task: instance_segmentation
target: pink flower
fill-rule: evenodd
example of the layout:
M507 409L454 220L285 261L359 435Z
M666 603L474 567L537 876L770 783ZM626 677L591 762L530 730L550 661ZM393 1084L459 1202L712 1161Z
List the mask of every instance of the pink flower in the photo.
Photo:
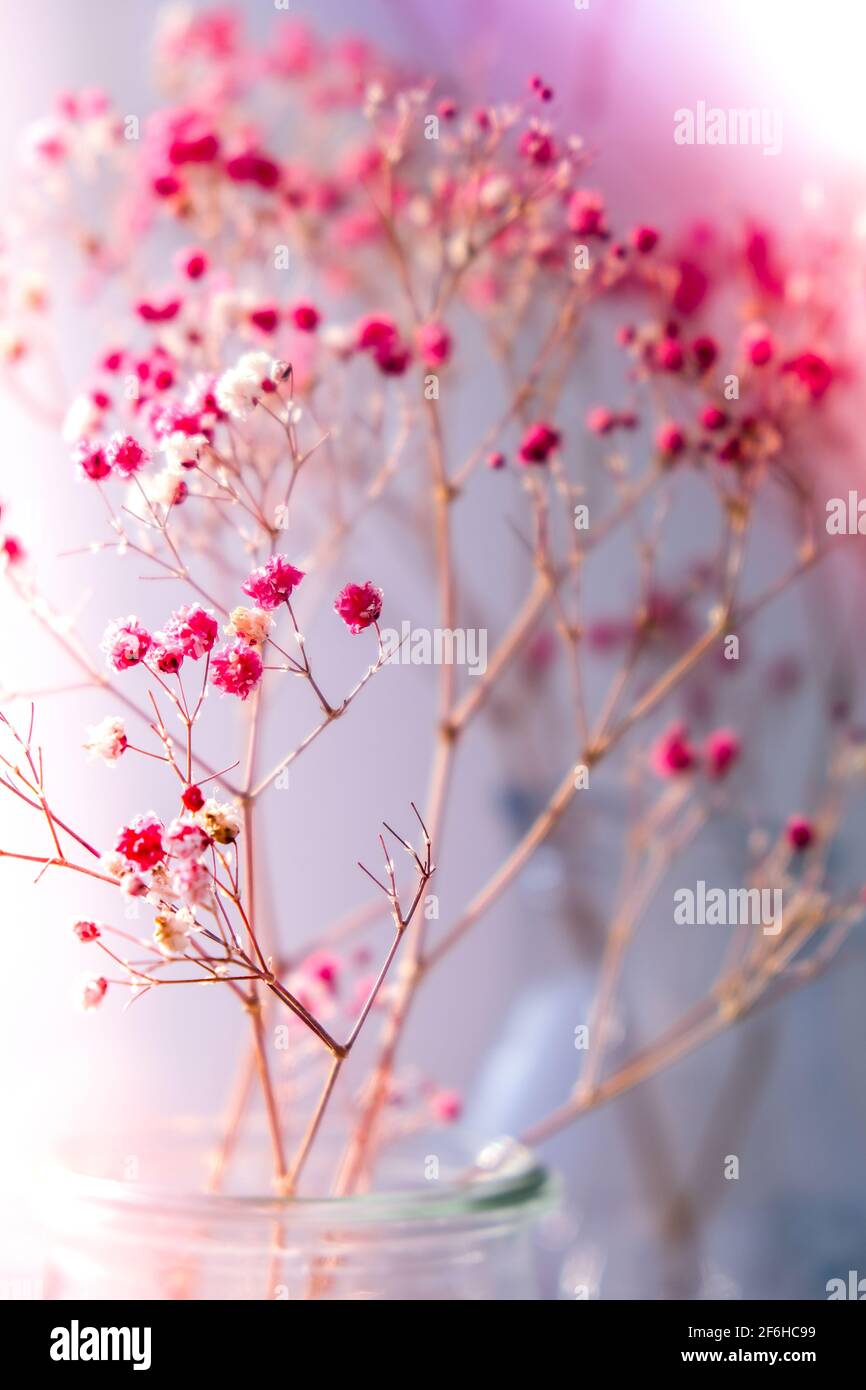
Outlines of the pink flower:
M714 364L718 355L718 346L712 337L705 335L694 338L691 344L691 350L695 358L700 371L705 372Z
M500 470L505 466L506 460L504 454L499 451L489 453L487 460L487 467L493 470Z
M678 339L669 335L660 340L656 347L655 354L655 359L657 363L663 370L675 372L681 370L684 364L684 354L682 346Z
M727 416L725 412L717 406L713 405L708 405L703 408L700 417L700 422L704 429L711 431L716 431L724 427L727 421Z
M196 823L175 818L168 826L163 837L163 842L166 853L178 859L198 859L204 854L211 843L211 838L201 826Z
M74 923L73 930L79 941L86 943L98 939L101 935L101 931L97 924L91 921L82 920Z
M786 837L791 847L798 851L803 851L811 845L815 837L814 825L806 818L798 815L790 818L786 827Z
M293 308L291 313L292 320L298 331L310 333L315 331L319 324L321 317L318 310L310 303L300 303Z
M242 586L242 591L252 598L258 607L267 611L271 611L288 598L304 577L304 573L292 565L284 554L278 554L271 557L265 565L253 571Z
M8 535L2 539L0 546L0 550L10 565L20 563L23 559L25 554L24 549L19 540L13 536Z
M135 817L128 825L122 827L116 837L114 848L128 863L144 871L152 868L164 858L163 837L164 826L153 812Z
M152 636L133 615L124 619L118 619L109 624L104 635L101 646L106 655L109 664L117 671L123 671L140 663L147 654L152 644Z
M411 360L411 353L401 340L397 326L391 318L385 315L371 315L360 320L355 331L355 345L360 351L370 351L381 372L386 375L402 375Z
M742 448L740 440L736 435L731 435L722 445L717 452L717 458L723 463L732 463L740 460L742 453Z
M524 132L519 143L519 150L520 154L535 164L542 167L551 163L556 157L556 147L552 137L549 132L538 127L532 127Z
M383 601L383 591L368 581L361 585L349 583L342 589L334 603L334 609L354 634L358 634L379 619Z
M179 179L173 174L163 174L155 177L152 182L152 188L155 195L161 198L167 198L172 197L181 191L183 185Z
M591 432L601 435L606 435L614 429L618 421L615 413L605 406L595 406L588 411L585 422L587 427Z
M226 162L225 171L230 180L240 183L252 183L263 189L273 189L279 181L280 175L279 165L266 155L254 149L249 149L232 157Z
M443 365L447 362L451 354L452 346L452 339L450 334L443 324L436 322L428 322L419 328L416 335L416 339L419 353L423 362L431 368Z
M195 280L200 278L207 272L209 264L207 254L198 248L182 250L177 259L178 268L190 279Z
M543 422L538 422L528 427L524 434L519 450L519 457L524 464L542 464L546 463L550 453L560 445L560 434L548 424Z
M399 336L397 326L392 319L384 315L370 315L362 319L356 327L356 345L359 350L368 350L381 348L392 343Z
M267 335L273 334L277 329L279 321L278 309L271 305L265 305L252 310L249 315L250 322L262 332Z
M258 686L263 674L263 664L257 649L241 639L235 639L213 655L211 663L212 680L214 685L225 693L236 695L242 700L246 700L253 690Z
M193 783L184 788L181 798L182 803L185 809L192 813L196 813L204 806L205 800L203 793L198 786Z
M131 871L126 873L121 877L120 884L120 889L123 894L128 897L135 898L144 896L148 890L148 886L147 881L139 874Z
M96 481L103 479L111 473L111 466L106 457L103 447L86 439L81 439L77 444L73 452L73 459L80 477Z
M669 458L675 457L682 453L686 445L686 437L680 426L672 422L666 422L660 426L656 434L656 445L660 453Z
M699 264L687 259L680 262L678 266L679 278L673 297L673 307L677 313L687 316L694 312L704 300L710 285L709 277Z
M689 771L694 767L696 759L694 750L688 740L686 727L682 724L676 724L663 734L654 746L651 756L652 765L658 776L668 777L678 775Z
M774 355L774 342L769 329L763 324L752 324L747 328L742 337L742 350L748 362L752 365L758 367L768 364Z
M442 1090L434 1093L430 1098L429 1102L431 1111L435 1118L443 1123L452 1123L460 1118L463 1108L462 1099L456 1091L450 1090Z
M373 356L377 366L384 375L393 376L403 375L411 360L411 351L398 339L382 345L374 349Z
M173 298L161 304L157 304L150 301L141 301L136 306L136 312L143 322L158 323L170 322L176 317L181 307L181 299Z
M641 225L634 228L629 236L633 247L641 254L649 254L656 246L659 239L659 234L657 230L649 226Z
M106 458L112 470L123 477L131 477L150 461L150 455L134 437L117 432L113 434L105 451Z
M108 986L107 981L104 977L95 977L86 981L83 986L80 998L81 1007L85 1010L89 1010L98 1006L106 994Z
M529 80L529 88L538 95L540 99L547 102L553 99L553 89L546 84L539 74L533 74Z
M721 778L727 773L739 757L741 747L739 738L732 730L722 728L715 731L708 736L704 746L704 752L708 774L715 778Z
M170 616L165 630L166 635L179 645L183 656L196 661L211 651L218 636L218 622L211 612L199 605L183 606Z
M298 968L300 973L323 984L331 993L335 993L337 988L340 966L339 958L332 952L323 948L312 952L303 960Z
M191 859L181 861L173 871L171 879L172 892L188 906L194 906L208 900L212 892L212 877L206 866L202 863Z
M212 163L219 154L219 138L212 132L204 132L190 138L174 138L167 151L169 162L176 166L189 163L196 164Z
M607 232L604 216L604 203L600 194L590 189L579 189L574 192L568 204L567 218L569 230L576 235L585 236L605 236Z
M766 229L753 224L747 231L746 242L744 248L744 258L758 286L763 293L774 298L781 298L785 290L785 273L776 260L771 236Z
M156 633L148 653L149 664L164 674L176 674L180 669L183 663L183 651L179 643L169 633Z
M804 388L814 400L821 399L833 381L833 372L827 361L814 352L808 351L784 362L783 371L794 375L799 384Z

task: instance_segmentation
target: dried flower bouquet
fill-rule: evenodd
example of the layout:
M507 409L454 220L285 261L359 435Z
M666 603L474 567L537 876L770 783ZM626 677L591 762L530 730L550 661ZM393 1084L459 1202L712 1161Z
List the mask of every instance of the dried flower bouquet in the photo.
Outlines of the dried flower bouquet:
M809 454L833 441L835 403L847 391L837 305L844 247L832 283L817 256L798 266L763 228L688 240L643 224L620 230L593 181L587 149L552 120L556 94L536 75L515 103L477 109L358 41L326 42L295 21L281 20L265 52L251 50L230 11L166 21L157 37L157 67L166 102L145 120L123 115L103 92L68 92L27 138L18 206L7 230L3 293L3 373L15 396L64 439L70 470L104 507L106 538L93 541L88 565L135 564L141 572L141 614L116 613L100 580L101 654L39 587L37 538L17 537L3 508L5 583L64 652L76 687L92 690L95 722L81 737L96 759L123 770L139 758L160 763L165 786L158 810L134 807L110 845L94 844L37 738L37 720L13 669L4 671L3 789L31 812L35 838L4 846L0 854L75 879L71 922L92 967L80 1001L89 1011L196 983L228 991L249 1018L250 1039L210 1182L222 1183L258 1078L279 1192L295 1193L361 1032L376 1042L367 1079L355 1090L333 1191L347 1195L370 1185L381 1148L411 1122L393 1114L404 1029L416 997L520 874L609 762L641 777L640 815L623 826L623 887L603 948L586 1064L571 1097L523 1137L534 1143L636 1084L827 965L861 915L859 898L834 893L826 858L843 814L853 756L846 723L837 721L830 770L814 806L763 840L748 883L785 889L785 921L778 934L739 932L711 989L646 1050L609 1070L610 1023L628 948L666 869L730 803L747 717L696 736L676 707L678 694L828 550L817 536ZM401 596L356 573L347 557L361 530L414 535L420 565L431 559L438 630L465 632L474 558L454 519L474 491L501 530L504 562L529 574L526 590L473 679L447 659L427 673L437 688L428 784L380 835L373 897L301 951L260 886L259 835L268 795L360 701L375 703L383 669L400 657ZM547 800L467 903L429 912L431 875L467 848L444 834L462 747L527 669L550 679L558 653L569 682L571 737ZM69 345L52 341L44 248L71 244L84 297L120 322L63 408L55 363L77 367ZM663 574L667 516L681 486L700 486L717 515L702 561L674 591ZM587 615L582 598L594 557L623 536L633 541L638 580L631 608L602 622ZM499 362L506 385L471 450L456 457L449 406ZM317 595L330 589L332 643L351 643L360 656L354 683L335 694L306 635ZM589 327L622 353L622 398L608 405L576 404ZM789 562L768 584L747 585L748 543L779 516L786 527ZM295 1063L318 1087L288 1110L274 1081L272 1030L289 1026ZM269 767L262 756L262 719L289 704L307 710L308 732ZM422 1109L432 1123L456 1120L461 1098L442 1084L422 1084ZM232 723L220 765L201 750L207 722ZM95 921L88 885L110 885L118 913ZM129 901L139 900L147 929L118 926ZM599 703L586 688L612 660L615 668ZM386 915L390 941L357 949ZM500 731L520 748L520 720L503 718ZM368 843L382 814L371 786ZM520 508L514 527L500 518L506 500ZM496 604L479 623L498 627Z

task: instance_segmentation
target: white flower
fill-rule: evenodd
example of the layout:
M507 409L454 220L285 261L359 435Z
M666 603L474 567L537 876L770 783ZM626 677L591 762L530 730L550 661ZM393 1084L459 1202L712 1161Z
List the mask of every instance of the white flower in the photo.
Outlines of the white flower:
M169 466L161 470L156 474L140 480L140 485L145 492L149 502L157 504L167 509L177 504L179 489L181 498L186 495L185 489L190 488L186 478L182 476L183 470ZM131 489L129 507L132 511L137 500L140 508L141 500L139 492L137 499Z
M198 373L191 381L183 401L187 407L198 412L202 425L209 426L214 424L218 418L215 409L206 409L202 406L205 399L211 396L213 387L213 378L203 373Z
M86 740L84 746L92 757L100 757L110 766L114 766L127 747L127 740L124 721L120 716L106 716L99 724L88 727Z
M62 437L65 443L73 444L97 432L102 425L103 413L89 395L81 394L74 398L66 414L62 428Z
M263 643L274 620L270 614L259 608L248 608L240 606L232 610L225 631L226 635L239 637L256 646Z
M502 209L511 197L512 187L511 181L505 175L495 175L487 179L482 183L479 193L479 204L487 211L494 211Z
M268 353L259 351L243 354L236 366L224 372L217 383L216 398L221 409L236 418L245 419L261 397L263 381L272 379L272 361Z
M202 434L188 435L181 431L175 431L162 441L162 448L169 468L180 469L189 464L194 464L198 459L200 450L209 443L206 436Z
M168 872L164 864L156 864L151 871L151 877L150 884L151 888L158 896L160 892L167 892L169 885L169 877Z
M165 956L174 956L182 954L186 950L188 942L188 921L178 913L164 912L155 917L153 938L158 950Z
M229 290L222 290L214 293L210 299L209 308L209 319L210 327L215 337L226 337L236 328L241 314L241 302L236 292Z
M241 823L237 808L230 804L220 803L214 799L209 799L196 815L196 820L218 844L230 844L240 835Z
M146 895L148 888L146 881L141 875L132 871L126 872L121 880L120 886L122 894L133 898Z
M111 851L102 855L100 861L104 870L109 876L121 879L128 871L128 865L124 857L115 851Z
M351 356L354 351L355 343L355 331L350 325L332 324L324 327L320 335L321 339L325 346L339 358L345 359Z

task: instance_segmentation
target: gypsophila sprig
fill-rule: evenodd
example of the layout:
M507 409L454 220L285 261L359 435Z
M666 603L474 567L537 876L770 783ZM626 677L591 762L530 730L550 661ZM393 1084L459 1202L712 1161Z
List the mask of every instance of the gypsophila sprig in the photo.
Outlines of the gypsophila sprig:
M649 1075L807 977L820 932L839 950L857 916L826 880L826 854L844 812L849 729L832 724L832 755L812 806L773 818L745 876L785 885L785 929L725 966L705 997L631 1062L610 1063L608 1046L622 960L658 876L716 815L729 816L755 755L750 713L779 692L709 694L699 681L766 608L825 557L815 538L813 468L839 437L834 419L847 393L846 290L862 291L856 248L841 238L829 267L768 227L720 225L696 237L653 216L619 227L585 145L557 114L556 92L535 72L511 102L477 108L455 91L409 81L375 46L327 39L283 18L262 50L250 48L237 22L178 11L158 32L156 62L165 98L131 141L109 93L72 93L29 132L4 255L9 292L0 303L6 380L46 426L96 529L67 548L67 563L87 565L94 598L81 623L41 589L38 537L0 529L2 579L87 692L91 723L69 734L97 788L108 764L124 817L108 845L91 843L85 796L55 774L17 674L4 671L1 785L31 819L34 841L1 847L0 856L69 877L69 929L88 958L77 1001L107 1030L125 1026L113 1003L198 985L223 992L249 1025L246 1065L258 1080L277 1190L295 1193L324 1126L345 1130L333 1191L352 1194L373 1183L379 1153L414 1125L457 1122L463 1103L446 1076L398 1083L407 1017L419 989L435 991L441 964L517 883L539 846L572 832L577 803L609 768L641 782L634 822L622 825L627 892L605 935L593 1025L600 1039L575 1092L526 1136L537 1141ZM290 773L365 704L372 719L381 685L416 676L432 684L430 700L403 699L422 732L376 714L389 765L408 768L419 748L430 756L428 800L378 833L378 863L357 873L374 891L345 924L304 924L267 887L276 874L309 872L285 851L278 797L293 796ZM503 861L482 871L473 833L450 834L464 747L488 718L489 736L507 740L500 766L531 766L530 782L503 799L520 808ZM80 321L113 327L87 362L62 333L55 349L75 387L67 400L51 388L51 303L75 281L88 287ZM322 852L348 862L377 839L380 787L362 787L367 820L330 836ZM685 568L668 524L682 491L713 513ZM602 341L622 368L607 400L585 395L580 353ZM754 581L746 563L749 538L772 524L789 557L774 579ZM429 627L386 646L380 621L399 625L410 610L410 575L427 576ZM622 589L591 585L596 556L613 536L626 537ZM493 645L470 679L452 654L478 612ZM362 1035L372 1046L365 1083L349 1092L340 1071ZM282 1083L310 1074L318 1093L300 1122ZM292 1029L287 1062L268 1054L263 1018ZM113 600L110 565L137 582L135 604ZM140 803L132 770L147 760L161 787ZM451 862L478 881L468 903L454 900ZM35 247L63 283L33 291ZM482 575L477 519L458 526L459 509L476 505L485 519ZM95 888L116 895L114 914L87 905ZM513 929L539 934L545 924L520 908ZM229 1165L237 1129L225 1130L218 1171ZM459 1026L446 984L439 996L449 1028ZM555 731L539 753L528 725ZM443 843L446 874L427 892ZM280 756L265 760L266 729ZM343 787L320 785L324 805Z

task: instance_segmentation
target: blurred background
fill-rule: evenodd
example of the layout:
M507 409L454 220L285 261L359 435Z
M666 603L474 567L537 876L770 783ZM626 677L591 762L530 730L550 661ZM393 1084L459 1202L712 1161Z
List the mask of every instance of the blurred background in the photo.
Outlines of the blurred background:
M330 34L354 32L381 44L420 75L457 72L479 104L520 93L535 70L556 88L559 113L597 153L595 176L618 222L649 221L671 232L705 218L762 217L785 229L853 219L866 200L862 58L866 16L843 0L823 4L695 0L592 0L585 11L566 0L536 3L292 0L291 13ZM589 1115L544 1149L564 1178L568 1203L544 1231L546 1292L568 1298L583 1284L599 1297L823 1297L826 1280L866 1266L866 1071L863 1066L864 957L857 941L840 967L772 1012L757 1016L611 1107ZM622 767L600 782L591 813L578 807L521 878L517 891L487 916L419 1001L406 1049L420 1066L463 1094L466 1145L520 1129L563 1100L576 1077L575 1026L586 1019L597 975L599 938L611 910L624 806ZM168 990L121 1015L85 1017L70 1002L82 965L67 923L83 910L59 875L34 889L21 866L2 865L2 1189L13 1199L61 1134L154 1113L208 1112L222 1106L243 1026L228 1002L190 992L181 1010ZM384 671L378 690L292 774L288 793L272 793L269 838L283 932L290 947L366 897L355 863L374 854L376 820L400 824L409 799L423 796L429 750L417 731L429 727L435 692L429 668ZM19 131L46 112L58 88L106 87L124 112L147 114L156 100L146 56L159 6L142 0L53 0L0 13L2 163L0 193L11 190ZM844 570L798 588L753 628L739 699L751 688L756 712L780 661L798 673L783 720L764 722L744 798L773 827L807 794L839 652L859 643L858 608ZM562 773L570 731L565 678L552 717L537 726L529 671L515 705L488 722L467 751L455 788L455 812L440 852L443 916L450 919L507 851ZM39 537L41 583L81 615L83 628L96 641L108 616L142 608L134 567L61 556L97 533L94 499L72 483L63 446L3 396L0 490L21 536ZM670 885L663 885L641 931L625 981L615 1062L647 1042L707 986L719 950L715 941L678 934L670 924ZM129 782L92 769L70 733L109 712L91 692L41 703L38 732L56 785L81 788L92 838L106 843L119 822L156 799L158 785L144 768L134 805ZM462 524L473 541L472 589L485 595L492 641L525 591L528 567L488 492L470 499ZM781 153L767 158L759 148L683 148L672 141L673 112L701 101L723 107L779 108L785 125ZM424 575L373 526L354 545L351 577L370 576L420 621L428 586ZM16 686L37 690L65 679L63 662L19 613L3 606L0 688L13 683L2 663L14 653ZM735 881L742 870L742 825L720 825L674 871L673 883ZM577 419L589 403L617 395L621 369L607 339L594 342L573 402ZM63 373L71 390L109 328L65 308ZM615 612L631 593L626 538L599 561L592 580L598 617ZM450 444L459 457L484 429L485 368L465 372ZM33 1234L8 1217L3 1277L20 1280L39 1265ZM699 504L687 502L670 571L682 569L701 542ZM270 0L239 0L248 32L264 39L276 19ZM785 565L785 536L768 532L754 574L769 577ZM834 871L856 885L863 851L849 830ZM333 620L325 605L306 630L311 650L327 648ZM25 833L14 805L0 804L1 843L16 844ZM739 1155L740 1181L722 1180L722 1157ZM269 735L274 756L285 743L278 728Z

